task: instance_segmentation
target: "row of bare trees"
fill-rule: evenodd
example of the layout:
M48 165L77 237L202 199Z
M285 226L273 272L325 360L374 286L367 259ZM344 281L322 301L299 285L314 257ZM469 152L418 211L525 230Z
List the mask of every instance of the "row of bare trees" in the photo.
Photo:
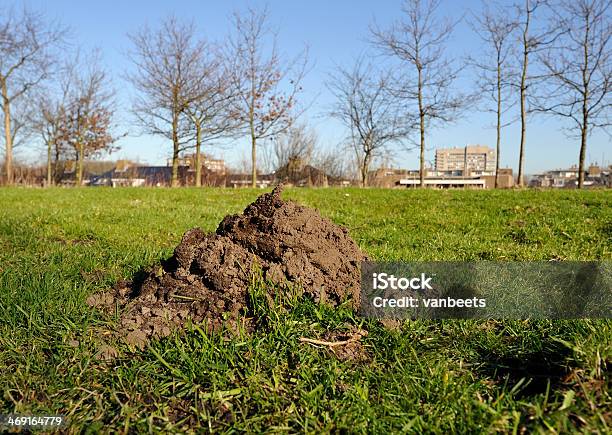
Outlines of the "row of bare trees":
M425 154L433 129L448 125L481 101L480 109L495 113L497 169L502 151L502 128L516 122L520 123L518 182L523 183L528 119L535 112L567 119L567 134L579 137L579 187L583 187L587 140L594 129L610 127L610 82L612 78L610 0L520 0L510 7L487 3L468 20L482 42L479 52L463 60L447 54L448 43L459 20L440 18L441 0L404 0L400 17L387 28L374 23L370 27L370 46L384 62L370 63L361 55L352 67L338 66L326 85L337 101L328 113L346 126L346 144L352 151L362 185L367 185L372 163L397 147L418 148L421 187L425 177ZM172 142L172 186L178 185L179 156L186 150L195 150L196 184L201 182L201 149L206 144L227 139L249 138L252 183L255 187L262 143L273 142L279 162L300 147L311 160L314 141L296 121L305 107L298 102L309 63L306 48L291 59L281 55L277 42L277 32L270 28L268 10L250 10L232 15L230 36L219 43L202 38L194 23L170 17L155 28L145 26L129 37L131 67L125 75L135 91L133 113L142 133L161 135ZM58 165L68 158L76 162L75 177L78 185L83 181L83 160L116 148L115 100L109 75L101 66L99 54L62 56L68 39L68 30L25 8L0 10L0 102L4 124L4 173L8 185L13 181L13 150L19 139L35 133L44 139L47 155L47 184L58 177ZM478 91L468 92L461 76L475 68ZM335 169L341 166L331 153L326 159ZM324 164L323 154L318 153L319 164Z
M188 149L195 149L196 185L201 183L201 148L205 143L226 138L249 136L251 145L252 185L256 186L257 150L261 142L275 137L287 131L299 113L297 98L308 61L306 50L291 59L286 59L279 53L276 34L268 25L268 11L250 9L244 14L233 14L233 33L225 44L216 44L199 36L194 23L183 22L171 16L154 30L146 26L130 37L132 49L129 55L133 67L126 75L136 92L132 110L143 133L165 136L173 142L171 185L178 185L179 154ZM57 24L46 22L42 16L24 8L3 10L0 22L0 86L4 125L4 148L6 183L13 183L13 146L17 132L26 120L30 131L38 133L46 145L48 174L46 183L51 184L58 176L58 165L69 156L75 161L75 180L78 185L82 184L84 160L103 151L113 151L116 138L113 118L115 113L114 91L97 55L80 62L80 56L63 60L59 52L67 45L68 31ZM29 110L13 122L12 112L22 102L27 103Z
M20 14L13 9L1 10L0 31L0 100L2 108L4 135L4 170L7 184L13 184L13 150L19 133L21 120L14 120L15 109L20 108L24 111L32 91L52 75L56 66L55 57L55 52L61 45L65 37L65 29L55 23L47 23L41 15L24 9Z
M475 20L482 40L490 51L489 56L495 59L494 63L481 61L475 65L481 70L482 88L496 105L497 154L499 162L502 121L502 114L516 102L516 89L518 93L520 128L520 139L518 169L518 184L523 186L527 122L530 113L539 113L571 120L566 129L568 136L580 138L578 161L578 188L584 184L586 150L588 138L592 131L600 128L607 129L610 125L612 70L611 46L612 24L610 17L612 2L608 0L523 0L511 9L499 7L485 9L483 14ZM536 26L538 14L549 19L544 25Z
M195 145L196 171L200 170L199 158L202 144L226 137L249 136L251 148L252 186L256 186L257 151L260 141L279 135L290 127L297 113L296 98L301 89L301 83L307 63L306 52L302 53L293 60L286 61L279 54L274 32L267 27L268 10L259 11L250 8L245 15L233 14L234 32L225 44L217 45L198 37L194 24L181 22L174 17L168 18L158 30L152 30L146 27L131 37L133 48L131 58L135 67L129 79L138 92L134 112L147 133L162 135L172 140L172 186L178 184L178 160L181 152ZM196 172L196 183L200 183L200 174Z
M358 163L355 159L347 158L346 154L342 148L334 147L325 148L321 146L319 137L314 127L302 121L294 123L286 130L274 137L269 146L264 148L263 158L265 170L276 171L277 176L282 179L284 174L292 171L300 175L306 166L311 166L331 177L337 179L345 179L352 176L358 167ZM251 168L249 163L245 167Z
M12 184L14 176L13 153L15 146L37 134L41 137L47 149L47 184L51 184L58 175L58 166L69 154L75 162L75 180L78 185L83 181L83 161L103 150L111 151L115 140L112 134L114 107L114 96L108 75L103 69L97 52L85 57L77 54L62 61L60 51L68 49L68 30L57 23L49 22L41 15L26 8L20 10L12 9L2 10L0 25L0 76L1 102L4 125L4 171L6 183Z
M59 88L53 90L47 87L34 97L37 109L31 112L30 127L41 136L46 147L47 159L47 186L59 180L63 170L59 165L68 159L75 162L74 172L76 185L82 185L85 160L104 152L111 152L116 149L114 145L117 138L114 132L114 93L110 85L108 74L101 66L98 51L88 56L78 54L61 68L61 75L55 84Z
M438 17L441 0L405 0L402 7L402 18L383 30L375 24L371 28L371 42L378 53L395 61L380 72L359 58L352 70L339 67L328 86L338 101L331 114L344 123L349 131L349 142L358 155L362 185L366 185L370 162L394 143L413 144L419 150L420 170L420 185L424 186L425 168L425 152L430 130L454 121L480 101L484 103L484 109L495 114L497 162L496 175L501 157L502 128L518 120L520 124L518 183L523 186L527 124L529 115L536 112L572 120L566 132L580 138L578 187L583 187L588 137L593 129L610 127L610 86L612 78L610 0L523 0L511 6L504 7L484 2L482 10L473 14L470 24L482 41L481 54L463 59L450 59L444 50L457 22ZM478 90L472 93L460 92L456 86L460 73L474 67L478 78ZM547 23L536 26L538 15L547 16ZM519 116L511 116L508 111L515 106L519 105Z

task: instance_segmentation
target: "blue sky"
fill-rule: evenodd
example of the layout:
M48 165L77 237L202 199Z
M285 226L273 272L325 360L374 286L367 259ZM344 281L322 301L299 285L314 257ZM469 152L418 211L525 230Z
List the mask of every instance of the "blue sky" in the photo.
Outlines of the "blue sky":
M122 79L123 72L131 66L125 54L130 49L127 34L135 32L145 23L154 26L170 13L187 20L194 20L202 36L214 40L222 39L229 32L229 17L234 10L243 10L248 5L258 7L268 5L271 25L279 30L279 46L287 56L295 55L307 44L313 65L304 83L303 101L310 103L305 119L319 132L322 147L335 147L345 135L344 127L325 115L333 101L324 84L335 65L351 65L356 57L371 49L368 43L368 29L373 20L383 27L399 17L401 1L395 0L367 1L331 0L289 1L187 0L165 1L154 0L92 1L60 0L26 0L26 4L70 26L76 43L85 48L100 47L105 64L113 76L123 128L131 133L119 141L121 149L114 157L134 159L151 164L164 164L171 151L171 143L163 138L137 135L137 128L130 125L131 86ZM564 135L560 121L542 117L530 119L527 132L526 173L532 173L551 168L566 167L577 162L579 142ZM454 124L429 131L427 158L433 160L434 148L472 144L495 145L494 117L474 108ZM457 56L478 55L480 44L468 25L463 21L457 27L449 43L448 52ZM517 169L520 124L516 123L503 130L501 164ZM587 162L612 161L611 138L601 131L591 136L587 156ZM248 154L249 144L245 138L228 146L208 148L208 152L236 164ZM440 15L459 17L480 9L480 0L459 1L445 0ZM399 151L393 163L395 167L418 168L418 152ZM460 83L470 85L469 76ZM374 62L383 61L373 57Z

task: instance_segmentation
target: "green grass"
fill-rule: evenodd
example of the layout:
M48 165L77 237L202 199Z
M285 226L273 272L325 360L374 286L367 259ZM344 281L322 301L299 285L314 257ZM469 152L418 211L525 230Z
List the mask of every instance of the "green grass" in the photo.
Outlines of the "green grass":
M610 370L612 362L612 323L607 320L557 321L412 321L391 330L372 320L362 320L345 307L334 310L305 301L291 301L285 309L263 305L258 308L268 321L264 331L227 340L223 335L205 335L197 325L134 353L117 343L121 356L109 365L97 358L101 333L111 321L83 304L86 297L170 255L184 231L197 225L211 232L224 215L241 211L261 191L196 189L84 189L0 189L0 413L68 414L71 432L134 432L336 431L380 433L399 431L420 433L556 431L611 432ZM612 259L612 191L448 191L293 189L283 195L317 208L335 222L347 226L356 242L375 260L575 260ZM365 362L338 361L326 351L299 341L300 337L318 338L327 330L350 328L353 324L369 331L363 342L370 358Z

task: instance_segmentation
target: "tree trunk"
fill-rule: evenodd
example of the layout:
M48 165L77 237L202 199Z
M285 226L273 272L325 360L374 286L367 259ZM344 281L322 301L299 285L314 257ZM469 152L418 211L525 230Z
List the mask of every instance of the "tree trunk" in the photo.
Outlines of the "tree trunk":
M59 171L59 166L61 151L59 144L56 140L55 145L54 153L53 170L53 177L54 183L58 183L60 182Z
M252 157L252 174L251 172L252 180L251 187L256 188L257 186L257 181L256 160L256 138L254 134L251 135Z
M256 154L256 138L254 122L254 109L255 101L254 96L252 96L250 109L249 114L249 124L251 140L251 148L252 153L251 158L252 158L251 185L252 189L257 187ZM254 89L252 89L252 95L254 95Z
M523 172L524 160L524 152L526 136L526 85L528 64L529 42L528 36L530 17L529 0L526 0L526 18L525 27L523 33L523 61L520 88L520 100L521 122L521 132L518 169L518 187L524 187L524 176Z
M583 189L585 170L585 161L589 123L589 113L588 106L590 95L589 89L590 81L588 76L589 46L589 38L590 26L588 20L587 20L584 39L583 50L583 63L582 73L583 91L582 112L581 143L579 155L578 182L578 188Z
M585 77L585 83L584 96L582 104L582 115L581 138L581 143L579 155L578 182L578 188L581 189L583 188L585 172L585 160L587 144L588 130L589 126L588 107L589 96L588 87L588 82L586 82L586 73L584 73Z
M526 120L525 97L525 89L523 85L521 85L520 97L521 115L521 128L520 147L519 152L518 175L518 186L523 188L523 176L524 154L525 143L526 129Z
M251 75L250 79L251 85L250 94L249 117L249 124L251 140L252 161L251 176L252 177L251 184L252 189L257 187L256 145L255 122L255 108L256 100L255 77ZM253 64L253 58L250 61L251 67Z
M4 118L5 140L5 163L6 185L13 185L13 158L11 124L10 104L6 82L2 80L2 94Z
M361 187L367 187L368 183L368 172L370 160L370 158L368 154L367 153L364 157L363 162L361 166Z
M172 127L173 152L172 161L171 184L171 187L176 187L179 185L178 180L179 141L178 138L178 114L173 114Z
M502 107L501 100L501 68L500 59L498 53L497 76L497 119L496 134L496 157L495 178L495 182L494 186L496 189L499 188L499 177L500 155L501 129L501 111Z
M195 187L201 187L201 183L202 171L200 158L201 142L201 122L199 119L195 121L196 133L196 149L195 164L196 168L195 173L196 180L195 181Z
M47 171L46 186L48 187L52 185L52 141L49 140L47 143Z
M425 188L425 115L423 107L423 95L422 72L420 67L417 67L418 71L418 101L420 124L420 163L419 170L420 188Z
M578 188L581 189L583 188L585 172L585 160L587 144L588 125L587 124L588 120L584 118L584 124L581 130L581 144L579 156L579 165L578 172L579 170L578 179Z
M82 184L83 172L83 145L84 144L80 143L77 146L77 155L75 171L76 181L76 186L81 186Z
M177 144L175 142L173 149L172 165L171 176L171 187L178 187L179 183L178 176L178 168L179 152Z

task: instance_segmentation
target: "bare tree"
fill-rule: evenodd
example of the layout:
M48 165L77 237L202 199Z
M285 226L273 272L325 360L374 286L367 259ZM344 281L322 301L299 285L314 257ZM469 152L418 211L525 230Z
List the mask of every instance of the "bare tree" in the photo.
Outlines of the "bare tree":
M292 126L287 130L275 137L273 143L273 148L274 160L273 165L275 170L284 167L291 162L295 162L299 161L302 165L310 163L315 151L316 144L318 140L316 132L305 124L302 123Z
M512 47L510 43L514 31L518 25L515 19L509 15L507 10L498 7L492 10L485 1L483 5L483 10L474 15L472 26L481 39L485 46L480 59L471 59L471 63L479 70L479 89L490 98L495 105L494 111L496 116L496 152L495 189L499 184L499 171L501 151L501 142L502 116L509 107L507 91L510 86L512 75L508 62Z
M612 35L612 25L610 19L611 0L564 0L550 9L554 17L553 26L564 31L558 41L539 56L549 78L550 85L540 96L536 110L566 119L572 123L568 132L571 137L580 137L578 187L583 188L585 168L585 159L589 135L593 130L601 128L606 129L611 125L610 111L612 104L610 96L612 88L612 59L610 42Z
M40 111L41 123L39 124L40 132L47 149L47 160L46 183L47 188L53 184L56 174L54 170L53 159L53 152L55 149L55 169L57 168L57 164L61 150L60 131L60 125L64 115L64 106L53 101L49 100L40 100Z
M24 8L20 13L12 9L5 10L0 17L0 104L2 108L4 123L4 133L5 165L6 181L9 185L13 183L13 145L12 109L14 104L31 90L48 78L55 63L55 58L53 50L61 44L67 32L61 26L49 22L41 15Z
M397 83L394 87L395 94L405 102L407 112L412 112L418 115L420 162L420 186L424 188L425 168L425 153L427 130L436 123L442 124L451 122L469 102L468 96L453 92L452 86L462 68L454 67L452 60L445 56L445 45L452 33L456 23L448 20L439 21L436 15L440 5L440 0L405 0L402 7L404 18L393 24L389 30L382 30L376 26L372 27L373 42L382 52L395 58L407 67L401 69L402 77L398 78Z
M518 82L519 94L521 131L518 170L518 184L520 187L524 186L524 162L526 139L526 130L528 111L528 97L530 92L530 88L536 80L543 78L529 73L529 64L532 55L542 50L553 42L559 34L558 29L540 30L534 30L534 17L537 11L548 3L548 0L521 0L522 4L515 5L518 17L518 29L520 32L520 57L518 60L518 68L520 71L520 77Z
M198 68L199 75L189 88L191 95L186 95L184 112L192 123L195 143L195 165L196 169L195 180L196 187L200 187L202 175L201 148L203 143L210 142L221 138L230 136L235 133L239 126L237 116L232 111L232 106L231 102L236 96L229 80L226 66L223 57L217 48L205 43L206 46L199 57L200 64Z
M104 151L111 152L115 150L114 143L116 139L112 133L114 109L114 93L110 86L109 76L100 65L99 52L94 52L92 56L85 59L81 62L78 55L70 72L68 95L68 103L65 108L60 107L56 116L60 115L57 133L58 137L52 139L60 141L60 145L75 151L75 182L78 187L83 183L83 165L86 158L92 157Z
M46 175L46 186L51 186L57 178L57 166L63 150L60 134L61 126L66 115L67 101L67 95L52 95L48 89L36 98L38 109L33 115L31 119L31 123L33 130L39 134L43 141L46 151L47 160Z
M345 151L342 147L335 147L327 150L316 150L312 158L313 166L319 169L329 176L340 179L349 176L350 168L352 162L349 158L347 162Z
M250 8L245 15L235 13L233 19L234 32L230 40L230 49L228 55L232 83L239 96L235 101L235 113L244 124L251 143L251 163L252 187L256 187L257 173L257 149L258 141L272 137L286 130L297 116L295 112L297 95L302 90L301 83L305 73L307 64L307 52L305 51L291 61L283 60L278 51L275 33L270 30L267 25L268 17L267 8L260 12ZM270 50L266 52L263 45L269 40L271 44Z
M129 36L133 45L133 51L129 54L135 68L128 76L128 80L132 83L138 93L133 110L145 132L151 134L164 136L173 142L171 183L173 187L178 185L178 166L180 152L185 149L192 136L191 120L185 117L186 110L198 95L201 88L201 81L209 78L200 69L203 63L202 58L207 47L205 41L196 39L194 23L182 23L173 16L163 22L159 29L153 30L146 26L137 33Z
M373 159L389 145L406 137L412 123L406 123L402 117L396 99L387 91L389 87L389 74L375 71L371 65L364 65L363 59L359 59L351 71L340 67L336 73L332 75L328 83L328 87L335 97L336 102L331 114L343 123L350 131L349 143L353 150L359 163L360 180L363 187L368 186L368 173Z
M45 147L47 159L46 170L46 186L50 186L59 180L61 175L59 170L60 160L67 158L67 150L62 139L62 129L68 115L68 111L74 91L76 75L76 70L83 66L78 64L78 53L74 58L66 59L59 71L55 80L51 81L38 89L32 97L33 102L37 109L30 112L29 124L33 132L40 136Z

